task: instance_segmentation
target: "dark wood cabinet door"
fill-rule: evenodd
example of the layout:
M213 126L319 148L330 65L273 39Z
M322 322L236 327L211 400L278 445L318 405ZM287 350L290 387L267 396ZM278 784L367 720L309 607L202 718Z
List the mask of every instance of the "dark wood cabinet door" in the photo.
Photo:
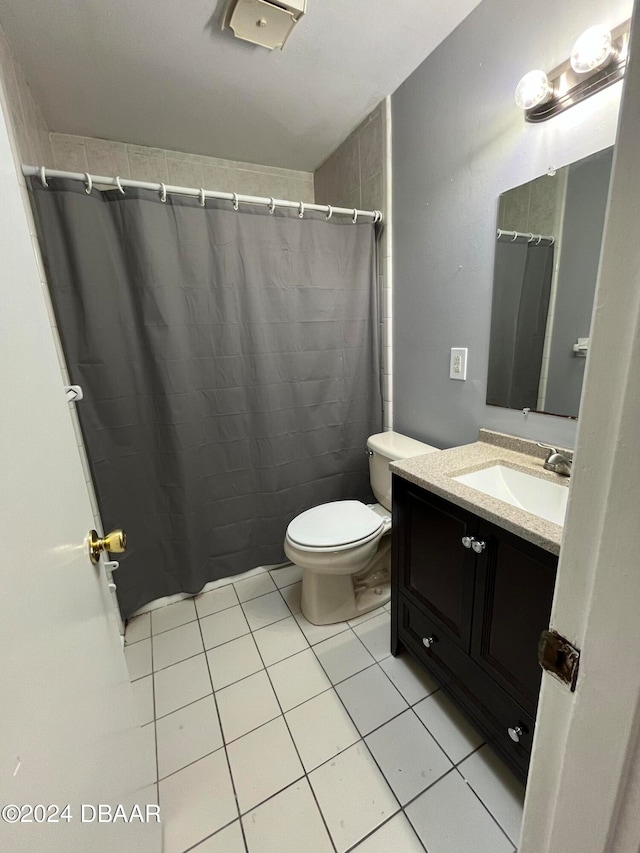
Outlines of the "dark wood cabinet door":
M444 631L467 652L469 651L474 588L475 554L463 546L461 538L473 535L477 522L475 516L396 478L393 516L397 532L397 557L394 561L395 571L400 575L396 580L399 589L428 614L439 628Z
M537 647L540 634L549 624L556 575L557 557L485 521L480 521L478 537L487 543L486 549L478 559L475 603L471 650L472 656L498 683L512 695L534 716L537 705L541 678L541 670L537 660Z

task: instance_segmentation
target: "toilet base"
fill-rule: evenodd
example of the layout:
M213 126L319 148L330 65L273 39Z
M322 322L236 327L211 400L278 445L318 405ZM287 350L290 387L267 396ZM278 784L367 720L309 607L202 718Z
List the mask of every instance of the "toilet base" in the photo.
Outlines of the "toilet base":
M354 575L348 574L335 575L315 572L309 569L303 568L301 606L302 614L310 622L316 625L330 624L353 619L388 602L391 596L390 579L390 537L386 536L382 540L373 558L363 570Z

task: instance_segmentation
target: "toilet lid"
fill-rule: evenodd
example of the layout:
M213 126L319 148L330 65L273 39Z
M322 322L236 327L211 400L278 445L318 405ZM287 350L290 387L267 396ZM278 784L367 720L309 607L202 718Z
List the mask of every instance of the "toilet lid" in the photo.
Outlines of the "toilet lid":
M304 512L291 521L287 529L287 533L291 541L300 545L313 548L322 548L347 545L351 543L356 543L375 534L383 524L383 519L364 504L358 501L349 500L328 503L320 505Z

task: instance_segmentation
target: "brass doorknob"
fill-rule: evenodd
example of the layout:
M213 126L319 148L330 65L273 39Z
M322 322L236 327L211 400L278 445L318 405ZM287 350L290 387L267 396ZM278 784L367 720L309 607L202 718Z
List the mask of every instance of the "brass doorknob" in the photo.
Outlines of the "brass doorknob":
M107 534L104 538L100 538L96 530L89 531L88 541L89 553L92 564L98 564L101 552L121 553L126 550L127 540L126 534L122 529L117 529Z

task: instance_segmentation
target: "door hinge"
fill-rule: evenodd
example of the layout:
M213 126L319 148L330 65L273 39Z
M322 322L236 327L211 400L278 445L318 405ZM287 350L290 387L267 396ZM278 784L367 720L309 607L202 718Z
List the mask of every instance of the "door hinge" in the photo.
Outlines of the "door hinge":
M580 651L555 631L545 630L541 634L538 646L538 660L542 668L564 683L569 685L571 692L575 691L579 666Z

